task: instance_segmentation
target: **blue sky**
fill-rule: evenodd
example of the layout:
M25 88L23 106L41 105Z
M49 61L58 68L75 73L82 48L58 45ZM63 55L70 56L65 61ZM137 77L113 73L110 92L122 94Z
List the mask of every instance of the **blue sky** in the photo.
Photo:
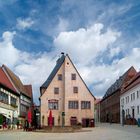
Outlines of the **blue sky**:
M140 49L140 2L137 0L99 0L45 0L0 0L0 26L1 24L0 33L0 64L5 64L11 68L14 72L18 74L25 84L31 83L33 84L34 98L36 103L38 102L39 92L39 87L46 79L53 68L57 59L62 51L69 54L80 73L90 89L96 97L102 97L105 93L106 89L122 74L132 65L136 68L137 72L140 67L140 55L139 57Z

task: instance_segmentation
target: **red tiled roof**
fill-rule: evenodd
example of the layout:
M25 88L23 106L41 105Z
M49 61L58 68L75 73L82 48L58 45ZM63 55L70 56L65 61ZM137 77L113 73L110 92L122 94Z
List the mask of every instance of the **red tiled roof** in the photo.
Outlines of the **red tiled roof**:
M129 82L124 88L122 91L122 93L123 93L129 90L139 84L140 84L140 72L138 72L131 80L130 82L129 80Z
M100 99L96 99L95 102L95 104L97 104L102 100Z
M24 87L26 90L30 98L32 98L32 85L24 85Z
M25 95L29 97L31 97L30 94L32 93L28 93L25 88L19 77L8 68L8 67L4 65L2 66L6 72L13 83L19 92L20 92Z
M10 89L15 92L16 92L16 90L10 81L5 73L1 67L0 68L0 84L1 84L6 87Z

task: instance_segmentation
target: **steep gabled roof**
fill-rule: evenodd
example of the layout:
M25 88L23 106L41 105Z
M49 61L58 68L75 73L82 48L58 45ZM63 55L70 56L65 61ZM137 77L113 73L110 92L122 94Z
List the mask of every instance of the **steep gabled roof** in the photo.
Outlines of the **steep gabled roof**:
M140 72L138 72L125 86L122 91L122 94L127 91L136 86L139 84L140 84Z
M67 53L67 56L75 69L82 81L89 92L93 97L95 99L96 99L94 95L92 93L88 87L79 73L72 61L68 55Z
M96 99L94 105L95 103L95 105L100 103L101 99Z
M67 56L72 64L74 68L78 74L84 84L90 93L94 98L95 99L96 99L89 89L80 75L77 69L76 68L68 55L67 53L66 56L63 54L62 54L61 58L58 59L56 65L51 73L48 78L40 88L40 89L43 88L47 89L49 85L53 79L60 68L64 62L65 61L65 57ZM42 93L41 94L42 96Z
M59 70L65 59L65 55L64 54L61 56L62 57L58 59L56 65L51 73L47 79L44 83L40 88L47 88L55 76L58 70Z
M29 97L30 97L29 93L27 92L24 86L19 77L10 70L7 66L3 65L2 66L2 67L6 72L13 83L18 91L23 94Z
M10 81L1 67L0 68L0 84L4 86L5 87L6 87L11 90L17 93L16 89L15 89Z
M32 89L32 85L24 85L24 87L26 90L30 98L33 98Z
M104 99L116 92L116 91L121 89L123 85L124 86L128 81L129 83L130 79L132 79L137 73L134 67L132 65L123 75L119 77L120 78L116 80L115 83L110 86L106 92L106 93L103 98Z

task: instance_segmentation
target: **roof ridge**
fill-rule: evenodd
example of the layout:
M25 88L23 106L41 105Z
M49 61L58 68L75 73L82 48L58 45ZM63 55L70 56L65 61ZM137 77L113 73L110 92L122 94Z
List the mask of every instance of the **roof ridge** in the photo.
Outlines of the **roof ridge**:
M58 60L55 62L57 62L53 70L47 79L44 83L40 88L41 91L41 88L47 88L55 76L61 66L64 62L66 57L68 57L68 58L72 64L74 68L78 74L85 86L89 92L94 98L95 99L96 99L92 93L89 89L84 81L78 71L67 53L65 56L63 53L60 59L59 57ZM41 96L43 95L43 94L40 90Z
M65 59L65 57L66 57L63 53L61 57L57 59L56 64L52 71L45 82L44 82L40 88L47 88L56 74L59 69L63 63Z
M122 87L126 80L128 76L130 71L133 70L135 70L136 71L134 67L132 65L129 69L128 68L126 72L123 72L125 73L120 76L119 75L119 79L118 77L113 84L107 89L105 95L104 94L103 98L109 97L108 96L113 94L114 92ZM116 88L113 92L111 91L110 95L108 92L113 89L111 88L118 82L120 81L118 80L122 80L122 81L118 87L117 86L117 90Z
M18 76L11 70L5 65L3 64L2 66L5 71L9 77L9 78L12 82L18 91L22 93L23 94L27 95L28 97L28 93L25 88L24 85Z
M2 67L0 67L1 75L1 83L0 81L1 84L14 92L18 93L16 89L13 85L11 81L5 72Z

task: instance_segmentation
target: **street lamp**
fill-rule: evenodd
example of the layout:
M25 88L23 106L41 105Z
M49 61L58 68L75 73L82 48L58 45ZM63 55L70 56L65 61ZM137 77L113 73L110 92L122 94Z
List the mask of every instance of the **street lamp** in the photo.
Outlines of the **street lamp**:
M62 114L62 127L64 127L65 123L65 112L62 112L61 116Z

